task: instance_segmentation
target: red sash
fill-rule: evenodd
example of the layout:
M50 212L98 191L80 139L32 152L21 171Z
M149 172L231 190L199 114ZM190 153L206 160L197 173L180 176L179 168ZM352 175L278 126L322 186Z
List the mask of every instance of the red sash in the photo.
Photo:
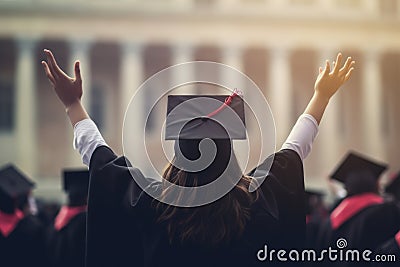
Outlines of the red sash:
M1 211L0 212L0 232L1 232L3 236L7 237L8 235L12 233L15 228L20 220L24 218L24 215L22 211L18 210L17 210L12 214L8 214Z
M400 230L395 236L395 238L396 242L400 249Z
M334 230L340 227L344 223L358 213L364 209L370 206L383 203L383 199L379 196L373 193L364 193L366 194L357 195L344 199L336 209L331 213L330 218L332 227Z
M83 206L71 207L67 206L63 206L59 212L56 218L55 217L54 228L58 231L59 231L67 225L70 221L72 219L79 214L86 211L87 209L87 204Z

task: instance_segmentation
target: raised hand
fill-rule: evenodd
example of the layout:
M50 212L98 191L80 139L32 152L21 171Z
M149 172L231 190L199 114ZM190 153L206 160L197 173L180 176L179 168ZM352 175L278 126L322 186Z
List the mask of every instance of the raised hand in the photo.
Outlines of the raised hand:
M74 73L75 77L70 77L63 72L58 65L54 57L54 56L50 50L45 49L44 51L47 57L47 62L43 61L42 62L45 72L58 97L64 105L71 122L73 126L78 122L83 119L88 118L88 116L85 109L82 105L80 100L81 100L83 92L82 87L82 80L80 70L80 64L77 60L74 65Z
M43 61L42 62L45 72L56 93L58 97L67 109L72 105L81 99L83 93L82 86L82 80L80 72L80 65L79 61L76 61L74 67L75 77L69 77L64 71L60 69L53 54L50 50L45 49L44 51L47 57L47 62Z
M346 81L350 78L354 68L355 61L352 61L352 57L348 57L345 63L341 69L340 67L342 60L342 54L338 52L337 58L332 71L330 69L330 64L327 59L325 67L323 70L320 66L319 75L316 80L315 85L315 89L316 93L325 98L329 100Z
M354 68L355 61L352 61L351 57L348 57L345 63L342 68L340 68L342 61L342 54L338 53L337 57L336 62L333 63L333 69L331 72L329 62L327 59L326 64L324 69L320 68L319 70L319 74L316 80L314 88L315 92L304 112L305 114L309 114L313 116L317 122L319 124L330 99L346 81L350 78Z

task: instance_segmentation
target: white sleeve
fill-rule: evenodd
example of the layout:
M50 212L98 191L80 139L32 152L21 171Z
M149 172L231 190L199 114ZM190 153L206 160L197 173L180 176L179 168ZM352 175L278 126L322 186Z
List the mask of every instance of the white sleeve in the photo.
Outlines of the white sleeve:
M296 151L299 155L302 160L306 158L311 151L312 145L314 140L318 133L318 123L312 115L308 114L302 114L297 121L295 125L292 129L287 139L283 145L281 149L290 149Z
M78 150L82 158L83 163L88 166L90 162L91 157L96 148L100 146L107 145L97 127L95 123L90 119L84 119L74 124L74 136L73 145L74 149Z

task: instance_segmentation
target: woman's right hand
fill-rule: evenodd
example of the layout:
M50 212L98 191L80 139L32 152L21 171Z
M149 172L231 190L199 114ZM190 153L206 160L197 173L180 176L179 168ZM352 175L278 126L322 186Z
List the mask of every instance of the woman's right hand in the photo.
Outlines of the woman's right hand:
M42 61L43 66L46 74L56 93L58 97L64 105L67 110L73 105L78 103L81 99L83 93L82 86L82 80L80 72L80 65L79 60L75 62L74 68L75 78L70 77L61 70L56 61L54 56L50 50L45 49L44 51L47 57L47 61Z

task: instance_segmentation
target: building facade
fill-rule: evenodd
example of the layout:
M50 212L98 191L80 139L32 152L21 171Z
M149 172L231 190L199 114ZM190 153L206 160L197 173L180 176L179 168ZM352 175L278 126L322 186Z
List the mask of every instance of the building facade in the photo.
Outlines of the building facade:
M152 75L169 66L195 60L220 62L236 68L249 76L263 92L271 107L276 122L276 139L278 149L312 95L318 66L323 66L325 59L333 59L339 50L346 56L352 55L358 64L350 83L332 100L320 127L320 133L314 146L313 154L305 161L306 183L313 187L326 187L326 178L335 165L349 149L370 155L374 159L390 163L389 173L400 171L400 0L161 0L156 1L0 1L0 165L12 161L38 182L38 193L49 197L57 197L60 182L58 178L63 167L82 166L77 152L72 149L72 129L39 64L44 59L43 48L51 48L60 62L60 66L72 75L73 62L79 58L84 79L84 103L107 141L118 153L122 153L121 139L124 113L130 98L141 83ZM159 122L164 119L164 111L155 112L150 121L147 138L153 138L152 133L160 132L158 127L151 127L151 120ZM160 150L157 134L154 134L154 151ZM196 76L196 69L189 70L188 75Z

